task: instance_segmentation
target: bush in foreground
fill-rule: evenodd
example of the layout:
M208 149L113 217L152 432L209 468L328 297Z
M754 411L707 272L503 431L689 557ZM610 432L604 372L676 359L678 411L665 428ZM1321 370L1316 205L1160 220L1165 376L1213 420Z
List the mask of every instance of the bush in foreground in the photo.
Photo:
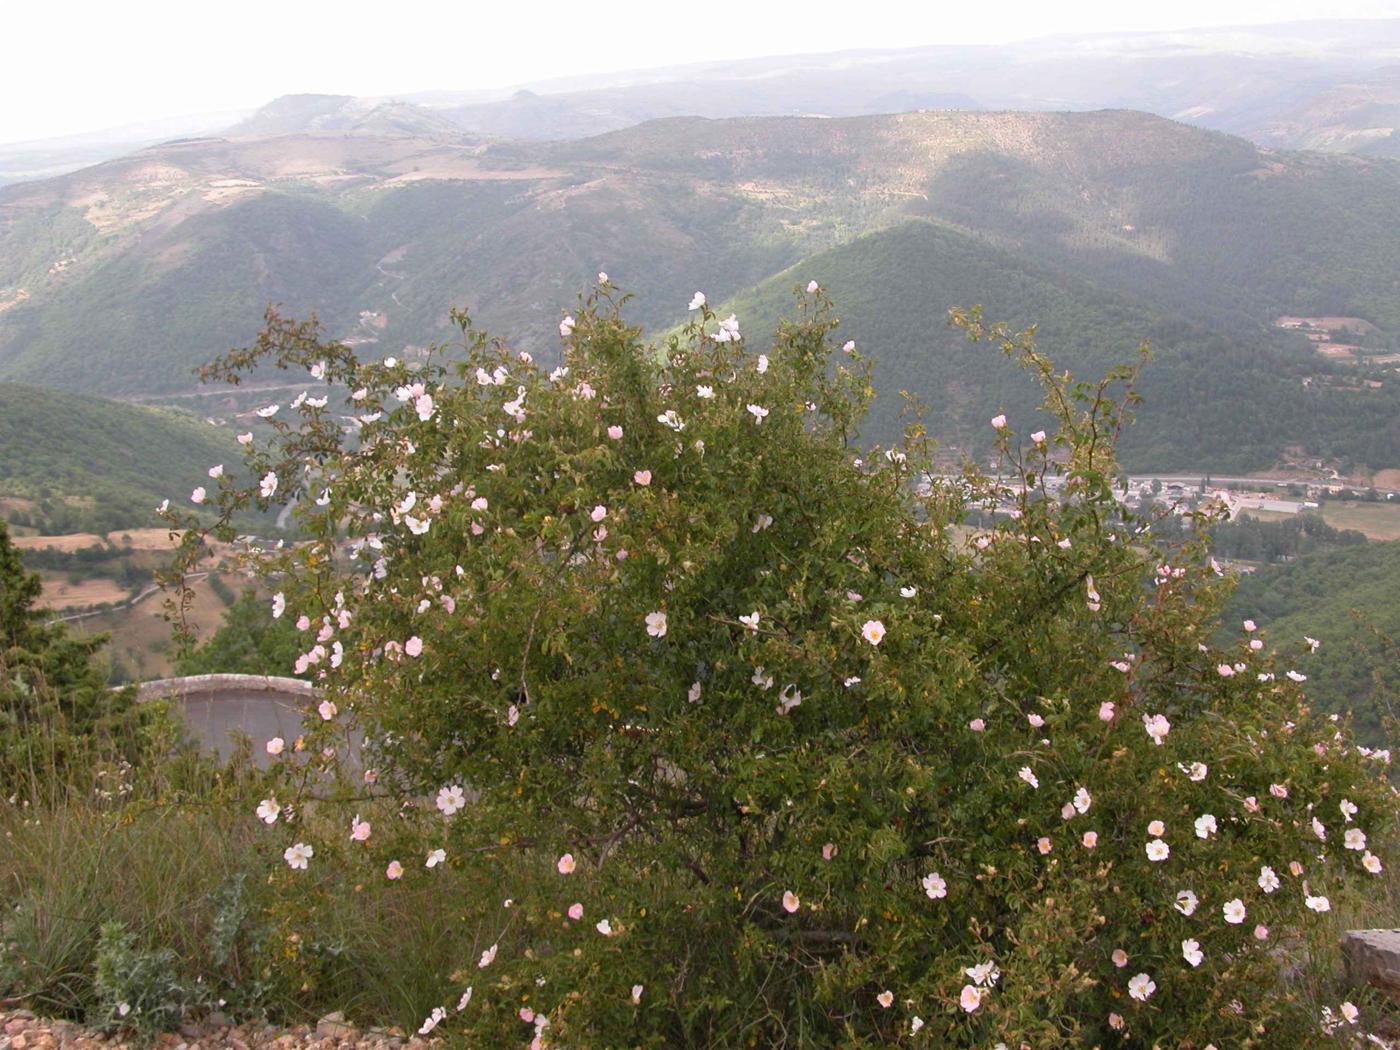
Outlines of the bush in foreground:
M1324 1045L1348 1019L1299 975L1330 958L1330 912L1377 883L1395 815L1383 758L1353 746L1346 727L1308 711L1297 671L1276 662L1249 623L1221 650L1213 617L1225 590L1199 541L1155 550L1112 497L1113 445L1131 395L1131 369L1089 386L1056 374L1028 339L957 319L1020 360L1046 387L1044 431L993 418L1004 475L936 480L917 424L897 448L861 451L856 430L871 395L866 367L852 343L836 351L829 305L813 286L765 354L753 351L696 296L692 324L660 349L644 346L605 279L562 325L564 364L550 372L461 323L466 349L433 351L425 363L364 362L308 325L272 316L256 347L226 357L211 373L230 380L269 360L331 385L268 417L276 440L247 446L253 489L219 480L220 533L245 508L294 500L309 541L263 558L278 614L302 630L297 665L325 686L320 726L299 748L333 766L352 723L366 731L364 785L333 790L292 763L257 814L284 861L273 875L290 929L331 908L347 874L408 895L431 892L446 868L483 891L456 903L475 943L438 978L440 999L423 1027L491 1046L1243 1046ZM969 511L1003 507L997 527L970 535L960 527Z

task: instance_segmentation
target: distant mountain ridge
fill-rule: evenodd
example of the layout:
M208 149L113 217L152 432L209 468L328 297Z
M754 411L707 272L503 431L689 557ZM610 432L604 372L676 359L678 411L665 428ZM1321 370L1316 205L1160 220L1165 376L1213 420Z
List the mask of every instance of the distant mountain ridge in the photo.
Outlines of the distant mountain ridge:
M461 126L439 112L407 102L370 100L341 95L304 94L279 97L224 132L224 136L232 138L263 137L322 132L348 132L384 135L461 137L466 133Z
M1255 138L1267 144L1271 141L1302 148L1400 158L1400 63L1363 75L1334 82L1289 111L1280 114L1256 130Z
M419 135L467 135L544 140L578 139L669 116L725 117L794 115L857 116L923 109L1060 110L1137 109L1250 138L1264 145L1395 156L1400 149L1390 67L1400 55L1400 18L1298 22L1157 33L1120 33L1050 36L1001 45L944 45L776 56L558 78L493 90L430 90L367 98L339 95L288 95L248 115L187 117L167 123L164 133L151 124L36 143L0 144L0 184L55 175L141 148L173 135L278 135L353 130Z
M947 45L774 56L545 81L483 99L482 92L423 92L395 96L465 132L511 138L576 139L671 116L733 117L794 115L857 116L923 109L1060 110L1135 109L1246 137L1270 146L1393 154L1398 115L1367 105L1372 100L1384 106L1392 91L1386 71L1400 53L1400 18L1313 21L1152 33L1112 33L1042 37L1004 45ZM341 98L340 108L371 108L382 100L356 100L341 96L291 96L273 102L259 113L286 112L305 104L296 99ZM279 123L277 134L323 130L323 115L312 112L303 123ZM1334 123L1338 104L1348 109L1340 125Z
M1100 344L1088 326L1118 325L1112 345L1126 353L1147 335L1159 343L1159 397L1149 411L1196 421L1182 434L1155 422L1137 462L1182 464L1206 454L1240 469L1309 453L1380 465L1400 464L1400 393L1393 375L1331 363L1303 337L1271 331L1280 314L1356 315L1375 325L1380 347L1400 338L1400 165L1381 159L1266 150L1236 138L1136 112L927 112L852 118L669 118L577 141L535 143L333 130L281 136L201 139L168 144L55 179L0 189L0 377L125 396L188 391L196 365L253 338L269 301L299 315L315 310L331 332L376 355L449 338L448 308L466 304L484 326L541 355L557 352L557 320L600 269L637 295L633 317L655 331L676 324L697 287L716 301L771 303L774 277L807 260L833 266L855 319L894 276L918 306L889 325L890 310L868 311L863 346L931 404L955 392L961 408L942 417L945 436L958 441L999 396L1027 405L978 358L958 357L952 371L927 358L949 307L983 300L1024 323L1081 313L1084 325L1059 324L1056 349L1078 365L1100 369L1109 355L1081 352L1074 340ZM948 258L965 258L983 282L946 282ZM1219 395L1242 399L1228 414L1203 417L1199 401ZM347 120L342 99L308 101L318 119ZM1058 310L1053 287L1072 289L1073 310ZM946 234L882 240L884 232L905 229Z

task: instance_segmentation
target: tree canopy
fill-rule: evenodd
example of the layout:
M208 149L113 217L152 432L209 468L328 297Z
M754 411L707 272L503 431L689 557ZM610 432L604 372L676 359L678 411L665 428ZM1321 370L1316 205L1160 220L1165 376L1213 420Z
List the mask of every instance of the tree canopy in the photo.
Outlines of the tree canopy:
M106 641L106 636L75 637L63 623L45 623L47 612L41 607L41 577L25 569L4 523L0 521L0 781L14 789L56 785L76 754L105 748L118 757L134 757L134 740L128 731L148 717L136 709L133 689L108 690L106 669L95 656Z

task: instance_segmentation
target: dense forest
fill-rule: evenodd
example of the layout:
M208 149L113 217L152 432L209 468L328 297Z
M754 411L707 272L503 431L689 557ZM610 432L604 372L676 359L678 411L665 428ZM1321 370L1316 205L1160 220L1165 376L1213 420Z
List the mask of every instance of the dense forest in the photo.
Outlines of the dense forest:
M1035 383L988 345L969 345L946 323L949 308L983 305L986 318L1036 329L1039 342L1058 364L1089 378L1115 363L1133 360L1140 344L1149 343L1153 356L1138 387L1144 401L1120 446L1124 465L1138 471L1204 463L1220 471L1256 469L1274 464L1282 448L1293 446L1310 456L1361 464L1391 462L1389 449L1400 450L1400 383L1354 392L1302 379L1328 369L1263 329L1243 324L1227 334L1165 315L1138 300L1053 271L963 233L926 221L912 221L872 234L814 256L723 305L722 312L736 312L749 334L767 332L791 309L793 285L815 278L839 306L842 330L876 361L875 385L882 399L869 428L870 436L887 441L899 423L900 391L909 391L927 403L930 430L947 441L985 451L990 441L984 421L1003 410L1028 433L1041 396Z
M250 588L235 598L231 592L226 595L226 606L220 626L210 638L177 661L175 672L181 675L228 673L290 676L300 650L299 636L292 621L272 618L269 600Z
M1238 588L1227 607L1225 623L1236 623L1247 617L1258 621L1269 644L1298 652L1297 668L1308 675L1308 694L1329 711L1354 711L1359 729L1375 745L1393 738L1395 726L1386 727L1385 720L1400 714L1395 698L1400 694L1400 542L1373 542L1321 550L1240 578ZM1308 636L1321 642L1317 652L1305 656Z
M0 497L10 497L5 516L15 525L56 533L83 532L105 533L117 529L161 524L154 510L165 498L186 499L195 485L210 485L207 468L222 462L232 471L242 459L230 433L189 415L166 409L154 409L18 384L0 383Z
M1276 564L1290 561L1307 554L1339 547L1354 547L1368 542L1365 534L1355 530L1335 528L1316 511L1305 511L1283 520L1264 520L1246 515L1213 525L1210 531L1210 547L1215 557L1252 563ZM1143 511L1145 517L1158 517L1150 530L1159 538L1165 540L1179 539L1185 535L1184 518L1161 513L1165 508L1146 507Z

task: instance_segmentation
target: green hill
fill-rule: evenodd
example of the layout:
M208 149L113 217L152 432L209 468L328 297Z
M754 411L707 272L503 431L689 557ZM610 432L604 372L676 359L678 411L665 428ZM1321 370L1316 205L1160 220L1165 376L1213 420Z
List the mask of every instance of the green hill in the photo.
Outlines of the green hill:
M316 310L332 334L384 355L449 337L448 308L466 304L488 329L545 356L557 349L556 319L600 269L637 296L634 318L655 331L677 324L697 287L716 302L734 297L747 332L763 327L798 266L831 269L831 289L894 386L904 385L948 406L952 437L994 401L1023 405L1014 378L972 351L956 352L940 328L946 305L985 302L991 316L1041 324L1049 346L1083 368L1099 368L1150 336L1162 352L1144 388L1161 419L1127 444L1136 465L1245 469L1307 453L1378 468L1400 466L1396 373L1376 366L1329 364L1298 335L1290 343L1269 329L1280 313L1358 316L1374 324L1373 349L1400 346L1400 168L1390 160L1278 152L1139 112L1085 113L926 112L855 118L666 119L574 142L485 144L424 135L342 131L171 143L63 177L0 189L0 377L93 392L145 395L189 390L195 365L252 338L270 301L296 314ZM343 111L343 99L291 99L292 123Z
M98 253L90 263L51 289L41 310L15 310L2 372L6 377L83 391L129 394L193 387L195 367L233 346L249 343L261 326L263 310L273 300L300 314L316 309L333 321L345 317L363 275L356 258L365 254L362 224L327 201L272 194L236 202L221 210L197 213L169 230L155 230L132 250Z
M1400 636L1400 542L1369 543L1310 554L1284 565L1263 568L1253 575L1242 577L1226 612L1225 623L1236 623L1247 617L1257 620L1271 647L1294 647L1306 653L1305 636L1322 642L1316 654L1300 655L1294 665L1309 677L1308 692L1321 706L1333 711L1353 710L1366 736L1376 743L1386 740L1382 718L1400 714L1395 698L1400 694L1400 663L1397 659Z
M1240 139L1136 112L1102 111L1072 114L927 112L823 121L794 118L659 121L557 148L565 155L731 183L780 183L840 201L847 186L901 201L894 211L952 222L1051 265L1197 319L1266 323L1281 313L1355 313L1391 330L1400 327L1400 298L1395 295L1400 242L1390 225L1400 218L1400 167L1386 161L1262 149Z
M12 518L45 531L105 531L160 523L153 511L164 498L184 499L196 485L212 486L206 469L223 462L231 472L242 457L230 434L182 412L138 406L18 384L0 383L0 495L24 501L6 503Z
M1400 384L1364 391L1344 391L1320 384L1304 387L1300 379L1315 370L1316 363L1254 329L1229 339L1206 327L1170 317L1141 302L1034 263L955 230L918 220L868 235L815 256L720 305L721 313L736 312L749 334L767 334L792 306L792 289L815 278L835 300L840 312L842 338L852 338L875 362L875 386L881 397L869 436L885 441L897 430L901 389L916 395L928 406L930 430L946 440L971 443L979 452L990 437L985 420L1005 409L1026 433L1042 396L1036 384L992 346L970 343L946 323L949 308L982 305L987 320L1006 320L1018 329L1035 324L1039 344L1062 365L1081 375L1096 375L1113 363L1131 360L1142 339L1150 340L1155 354L1139 388L1145 400L1122 443L1122 460L1132 469L1162 469L1189 462L1209 462L1221 470L1244 470L1272 462L1279 448L1294 443L1309 455L1363 461L1378 442L1400 442Z

